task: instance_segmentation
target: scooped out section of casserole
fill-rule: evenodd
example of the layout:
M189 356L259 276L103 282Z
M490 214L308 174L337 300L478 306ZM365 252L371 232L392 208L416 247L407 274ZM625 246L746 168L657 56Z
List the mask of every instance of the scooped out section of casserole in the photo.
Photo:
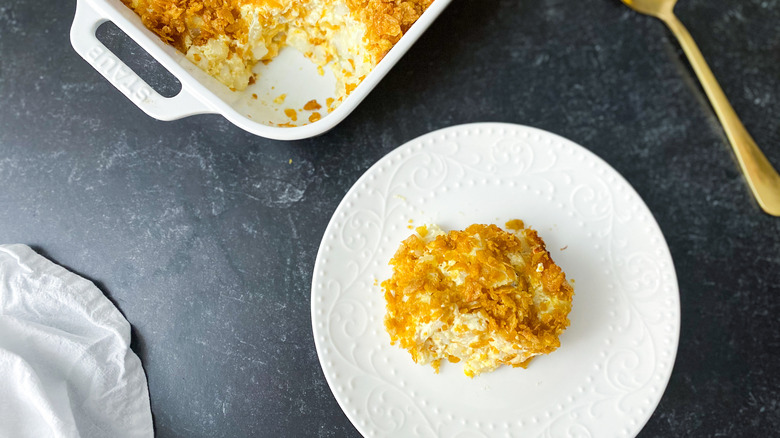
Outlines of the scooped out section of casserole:
M268 63L277 56L282 48L288 46L295 48L316 64L321 76L326 68L331 70L337 81L333 99L327 102L327 110L332 111L344 98L348 96L421 15L434 0L121 0L139 15L144 25L166 42L172 45L200 68L234 91L242 91L257 80L252 70L258 62Z

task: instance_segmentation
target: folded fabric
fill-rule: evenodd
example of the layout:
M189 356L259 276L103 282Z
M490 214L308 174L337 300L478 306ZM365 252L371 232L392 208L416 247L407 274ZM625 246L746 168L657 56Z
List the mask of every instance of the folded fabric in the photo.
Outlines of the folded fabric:
M153 426L146 378L139 359L130 348L130 324L94 284L49 261L24 245L0 245L0 437L153 437Z

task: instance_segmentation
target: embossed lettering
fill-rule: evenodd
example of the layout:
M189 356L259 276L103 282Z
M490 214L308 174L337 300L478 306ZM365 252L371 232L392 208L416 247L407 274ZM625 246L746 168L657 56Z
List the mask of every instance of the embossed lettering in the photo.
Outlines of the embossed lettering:
M130 69L120 65L114 71L113 75L113 79L119 87L123 87L129 92L131 91L137 79L135 75Z
M135 94L135 98L140 101L146 100L147 99L151 96L152 92L152 90L147 87L143 85L140 85L138 89L136 90Z
M95 66L103 75L108 77L111 69L117 64L117 60L107 53L103 53L95 59Z
M129 98L136 101L142 101L148 99L153 95L153 91L130 69L123 64L114 54L96 45L86 54L97 70L101 73Z
M113 70L111 74L113 80L118 82L124 80L133 75L133 72L128 68L121 64L118 64Z
M88 51L86 55L89 60L94 61L104 52L102 48L98 46L94 46Z

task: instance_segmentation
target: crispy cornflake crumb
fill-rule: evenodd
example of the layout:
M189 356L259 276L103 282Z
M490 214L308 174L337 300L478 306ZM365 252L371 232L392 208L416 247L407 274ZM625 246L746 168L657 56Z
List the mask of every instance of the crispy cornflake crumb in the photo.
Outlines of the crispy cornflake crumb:
M309 111L317 110L323 107L315 100L310 100L304 105L303 109Z
M521 230L526 227L525 226L523 221L518 219L513 219L511 220L506 222L504 226L508 229L506 230L515 231Z
M258 97L256 93L253 93L252 96L253 99L256 100L258 99Z
M435 225L417 227L414 234L402 242L389 264L393 267L392 277L381 283L387 304L385 327L393 343L409 351L415 363L430 365L438 372L442 359L455 363L463 362L463 372L470 377L492 371L502 365L525 368L533 357L552 352L560 346L559 336L568 326L573 290L561 268L552 261L543 241L534 230L525 227L521 220L506 223L507 232L494 225L473 224L462 231L444 232Z
M321 115L319 112L315 112L311 114L308 120L309 120L309 122L313 123L321 119Z
M289 108L284 110L285 115L291 119L293 121L297 121L297 112L293 109L292 109Z
M274 103L279 104L283 103L285 100L287 96L287 94L281 94L274 99Z

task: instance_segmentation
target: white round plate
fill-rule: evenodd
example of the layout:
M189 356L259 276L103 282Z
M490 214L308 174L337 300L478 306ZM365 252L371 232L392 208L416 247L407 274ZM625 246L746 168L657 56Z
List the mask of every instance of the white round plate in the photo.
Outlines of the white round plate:
M368 170L354 185L337 208L325 232L315 264L312 288L312 318L314 339L324 374L341 408L364 436L441 437L527 436L566 437L635 436L653 413L669 380L677 351L680 323L679 292L672 259L660 229L640 197L614 169L584 148L553 134L523 126L503 124L474 124L452 127L425 135L394 150ZM554 259L575 283L570 327L561 335L561 347L549 355L535 358L527 369L505 367L472 379L463 374L461 364L443 363L439 375L431 367L414 364L408 352L391 345L383 324L385 303L379 283L390 276L389 259L415 226L434 222L446 230L463 228L473 223L493 223L500 226L517 217L539 232Z

